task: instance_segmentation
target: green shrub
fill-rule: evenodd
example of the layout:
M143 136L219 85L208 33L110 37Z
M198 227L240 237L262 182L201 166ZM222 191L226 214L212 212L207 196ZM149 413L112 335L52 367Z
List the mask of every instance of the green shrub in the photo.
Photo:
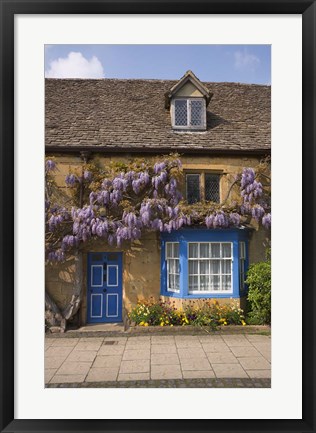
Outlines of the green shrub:
M247 275L246 283L249 289L247 298L249 311L247 317L247 324L271 324L271 261L269 255L268 256L267 261L250 265Z

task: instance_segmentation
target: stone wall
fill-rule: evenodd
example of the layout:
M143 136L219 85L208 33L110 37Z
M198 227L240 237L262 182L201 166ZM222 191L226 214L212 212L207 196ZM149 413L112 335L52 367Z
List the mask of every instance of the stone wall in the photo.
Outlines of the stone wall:
M100 241L91 241L85 245L83 257L83 268L84 272L83 279L83 301L80 313L80 321L83 325L86 321L87 298L86 293L87 269L87 252L106 252L123 251L123 305L127 311L140 300L147 299L152 296L158 300L160 292L160 248L159 233L148 233L139 241L135 241L132 245L124 244L118 249ZM254 167L260 162L258 158L223 157L201 156L182 156L183 169L200 170L212 170L219 171L223 174L221 184L221 198L226 196L232 178L244 167ZM48 266L46 270L46 289L60 308L64 307L71 297L74 271L73 261L71 259L65 263L54 266ZM267 246L266 231L256 228L252 233L249 245L249 254L250 264L265 259L265 244ZM64 184L64 179L69 170L74 170L81 167L81 161L80 157L60 155L54 157L58 164L57 181L62 188L61 193L69 194ZM120 156L102 157L99 161L106 166L111 161L128 161L128 155ZM174 300L179 305L187 301ZM222 302L232 302L229 298Z

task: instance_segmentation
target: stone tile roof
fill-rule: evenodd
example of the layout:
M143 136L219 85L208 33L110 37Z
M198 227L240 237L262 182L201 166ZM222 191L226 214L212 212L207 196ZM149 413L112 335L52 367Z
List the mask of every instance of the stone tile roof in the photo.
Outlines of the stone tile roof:
M271 90L270 86L229 83L203 83L214 94L207 108L207 130L200 132L180 132L172 130L170 113L165 107L165 95L177 81L165 80L131 80L109 79L92 80L86 79L46 79L45 119L46 127L45 139L47 151L57 147L61 149L79 147L93 150L97 148L112 149L118 148L141 149L150 148L157 151L165 148L177 150L192 149L244 151L269 151L271 142L270 125L271 119L270 96Z

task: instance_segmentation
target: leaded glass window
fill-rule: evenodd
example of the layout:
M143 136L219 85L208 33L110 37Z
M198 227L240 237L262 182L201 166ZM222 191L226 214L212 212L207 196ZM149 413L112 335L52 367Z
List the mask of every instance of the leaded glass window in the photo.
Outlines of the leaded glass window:
M212 243L189 243L188 252L188 264L189 272L188 276L189 280L189 293L222 293L227 293L232 292L232 243L228 242L214 242Z
M218 174L208 173L202 172L200 173L190 173L186 174L186 199L189 204L193 204L202 200L215 202L218 203L220 202L220 175Z
M200 175L198 174L187 174L186 177L186 187L187 203L192 204L200 201L201 197L200 196Z
M205 129L206 125L206 109L205 100L202 98L190 98L186 99L175 99L174 104L173 127L181 129Z
M178 126L187 126L187 100L175 100L175 125Z
M205 173L205 200L208 201L218 202L220 201L219 194L219 179L220 175L216 174Z
M179 254L179 242L166 242L166 251L167 273L167 291L175 292L179 292L180 288L180 277Z

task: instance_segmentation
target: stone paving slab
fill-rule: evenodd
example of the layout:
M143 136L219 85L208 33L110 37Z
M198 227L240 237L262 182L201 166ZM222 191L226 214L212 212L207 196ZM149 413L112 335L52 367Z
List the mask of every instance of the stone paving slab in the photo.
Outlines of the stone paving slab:
M108 345L105 345L101 346L98 352L98 355L108 356L119 355L123 355L125 349L125 345L118 345L112 346Z
M166 387L172 387L172 381L183 381L173 385L177 387L184 387L192 381L198 381L197 386L207 380L216 380L209 386L216 387L221 387L222 380L251 380L249 387L255 387L258 380L258 387L264 387L260 381L271 379L271 340L269 336L259 335L224 335L144 335L127 337L123 336L90 337L86 335L82 338L50 338L45 340L45 383L54 386L70 386L75 387L76 382L80 388L86 383L89 388L93 384L111 383L115 387L119 384L129 383L128 387L133 383L151 386L156 382L158 387L164 386L159 381L167 381ZM244 387L244 382L236 382L236 387Z
M66 362L62 364L62 365L58 370L56 374L57 375L86 375L89 371L92 364L91 362Z
M142 381L146 381L150 379L150 374L148 373L120 373L117 380L120 381L136 381L140 380Z
M244 369L238 364L233 363L231 364L212 364L213 369L217 378L247 378L248 376Z
M97 354L97 351L81 351L77 350L71 352L67 359L67 361L80 362L85 362L94 361L95 358Z
M182 379L182 374L181 370L180 365L153 365L151 368L151 379Z
M58 369L64 362L66 358L66 356L60 357L62 356L51 356L46 358L45 359L45 369Z
M233 346L230 349L233 354L234 355L239 358L240 357L253 357L260 356L260 354L258 351L255 347Z
M177 349L175 345L176 344L168 344L170 345L162 344L153 344L151 347L151 353L152 355L157 354L173 354L177 353Z
M209 371L212 370L211 366L207 358L203 358L199 358L193 359L191 358L181 359L181 366L182 370L194 370L192 371L198 370L200 371L205 370Z
M178 353L180 358L186 359L199 358L205 358L206 356L205 352L202 348L198 347L194 348L190 347L191 348L178 348Z
M150 361L148 360L132 360L128 361L122 361L121 364L120 369L120 373L140 373L149 372L150 370Z
M48 383L53 377L57 371L57 369L46 368L45 371L45 382Z
M174 354L156 354L152 355L151 360L151 365L179 365L180 363L178 355L176 353Z
M112 356L97 356L95 359L93 364L93 368L110 368L116 367L118 368L120 366L122 358L120 355L114 355Z
M84 382L86 375L84 374L79 375L81 374L62 375L57 374L51 379L50 383L55 384L64 384L77 383L79 388L79 384L83 382Z
M183 378L186 379L207 378L215 378L215 375L213 371L206 371L192 370L190 371L183 371Z
M218 364L237 363L238 365L238 359L231 353L224 352L222 353L208 353L207 356L208 359L211 364Z
M150 359L150 348L146 349L130 350L129 351L127 347L122 358L124 360L133 360Z
M74 338L72 339L57 339L53 341L52 346L55 347L72 347L76 346L79 341L79 338Z
M271 364L262 357L249 357L247 358L239 358L239 361L242 366L245 370L258 370L269 369Z
M117 378L119 369L118 367L114 368L94 368L94 367L90 369L88 374L85 380L88 382L105 381L115 381Z

